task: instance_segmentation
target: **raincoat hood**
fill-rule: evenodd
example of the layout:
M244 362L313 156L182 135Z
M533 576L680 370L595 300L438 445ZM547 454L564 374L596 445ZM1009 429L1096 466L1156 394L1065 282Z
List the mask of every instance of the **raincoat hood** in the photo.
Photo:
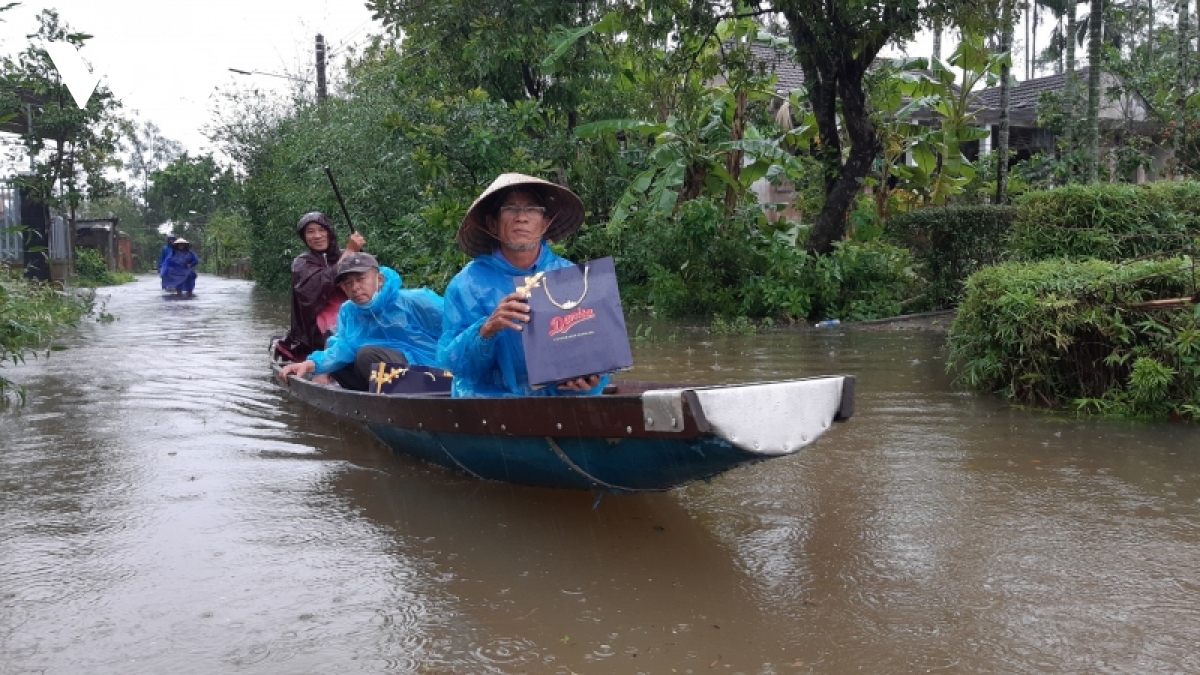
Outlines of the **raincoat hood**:
M392 269L387 267L383 267L378 269L384 279L380 288L368 302L362 305L357 305L351 301L346 303L350 311L359 310L370 313L378 312L389 304L394 303L402 286L402 277Z

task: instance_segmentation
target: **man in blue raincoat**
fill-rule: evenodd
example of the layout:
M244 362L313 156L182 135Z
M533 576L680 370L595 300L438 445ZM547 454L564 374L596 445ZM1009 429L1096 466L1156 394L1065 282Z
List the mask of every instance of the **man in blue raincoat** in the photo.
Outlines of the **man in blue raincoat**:
M582 224L584 210L581 200L572 191L541 179L520 174L502 174L475 200L461 224L456 238L461 249L474 258L451 281L446 292L444 328L438 346L438 364L454 373L452 392L454 397L600 395L609 377L592 375L536 390L529 383L520 332L529 320L529 306L523 294L513 291L513 277L567 267L573 264L553 252L548 244L574 234Z
M437 343L443 329L443 298L429 289L403 289L400 275L389 267L380 268L374 256L360 251L342 255L337 264L335 281L345 293L349 301L342 304L338 314L335 332L327 341L324 350L312 352L304 362L286 365L279 374L286 385L290 376L330 375L345 389L368 391L372 365L381 361L420 366L437 366Z
M177 238L175 235L166 235L166 243L161 250L157 266L158 273L161 278L164 273L167 260L169 259L172 253L172 246Z

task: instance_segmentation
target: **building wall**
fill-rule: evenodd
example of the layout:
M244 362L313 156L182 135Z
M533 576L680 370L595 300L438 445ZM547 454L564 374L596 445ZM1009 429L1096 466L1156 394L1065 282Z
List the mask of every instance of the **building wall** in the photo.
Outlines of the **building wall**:
M132 242L129 236L123 233L119 233L117 243L117 264L116 269L119 271L132 272L134 264L133 259Z

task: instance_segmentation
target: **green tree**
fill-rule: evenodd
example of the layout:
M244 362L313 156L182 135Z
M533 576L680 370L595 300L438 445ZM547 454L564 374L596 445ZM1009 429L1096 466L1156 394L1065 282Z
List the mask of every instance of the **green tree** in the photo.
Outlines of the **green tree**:
M605 89L604 79L609 71L600 52L590 49L586 30L569 46L571 57L557 60L553 68L543 68L543 59L552 52L550 45L564 35L593 25L610 8L606 0L579 0L571 3L558 0L431 0L416 3L405 0L368 0L367 6L384 26L404 37L404 52L415 57L409 68L429 67L443 91L482 89L492 98L512 104L521 101L538 100L546 114L563 115L568 129L576 125L586 106L596 104L603 99L593 98L596 88Z
M105 172L120 165L116 154L118 137L116 112L121 105L107 88L98 86L83 109L77 105L43 46L46 41L65 41L77 48L84 47L90 35L72 30L54 10L44 10L38 17L39 26L26 49L17 55L0 58L0 116L14 113L23 114L16 92L28 92L45 101L36 111L33 120L33 131L22 136L22 141L35 160L32 175L19 178L36 199L69 212L73 219L79 203L88 196L100 197L112 189Z
M203 226L221 209L233 205L236 201L237 181L231 169L220 167L210 153L193 158L185 151L164 167L150 172L149 177L150 185L144 194L152 218L173 221L181 231Z
M142 206L147 209L144 199L151 187L151 175L176 160L183 152L183 146L178 142L163 136L158 126L152 122L145 121L140 124L134 121L123 120L121 126L122 135L121 147L125 154L123 162L125 168L132 178L136 192L143 197ZM143 215L149 214L144 211Z
M681 203L702 197L723 198L726 218L748 199L750 185L773 169L800 171L798 163L781 145L782 138L770 138L751 121L751 106L766 104L774 97L775 79L751 53L752 41L778 47L781 40L760 31L760 27L748 17L721 20L711 33L686 44L695 67L678 76L679 102L664 119L629 119L603 120L582 125L575 130L582 139L603 136L645 138L649 148L644 162L610 214L609 227L618 227L634 209L645 208L655 209L663 216L675 215ZM620 22L606 19L604 31L625 34Z
M826 199L811 231L808 248L819 253L828 253L845 234L847 215L882 148L876 128L872 121L864 86L864 77L880 51L890 42L909 39L935 16L943 16L968 7L968 3L951 0L921 4L913 0L845 0L838 2L815 0L773 0L772 6L788 19L797 56L804 73L807 92L819 132L813 151L825 168ZM960 24L967 25L970 21L960 18Z

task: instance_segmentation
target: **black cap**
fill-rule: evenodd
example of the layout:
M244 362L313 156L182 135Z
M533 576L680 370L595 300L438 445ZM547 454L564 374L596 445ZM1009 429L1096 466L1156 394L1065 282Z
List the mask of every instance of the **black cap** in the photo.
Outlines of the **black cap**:
M377 260L373 255L363 252L345 253L337 263L335 281L335 283L340 283L345 275L353 273L365 272L369 270L378 270L379 266Z

